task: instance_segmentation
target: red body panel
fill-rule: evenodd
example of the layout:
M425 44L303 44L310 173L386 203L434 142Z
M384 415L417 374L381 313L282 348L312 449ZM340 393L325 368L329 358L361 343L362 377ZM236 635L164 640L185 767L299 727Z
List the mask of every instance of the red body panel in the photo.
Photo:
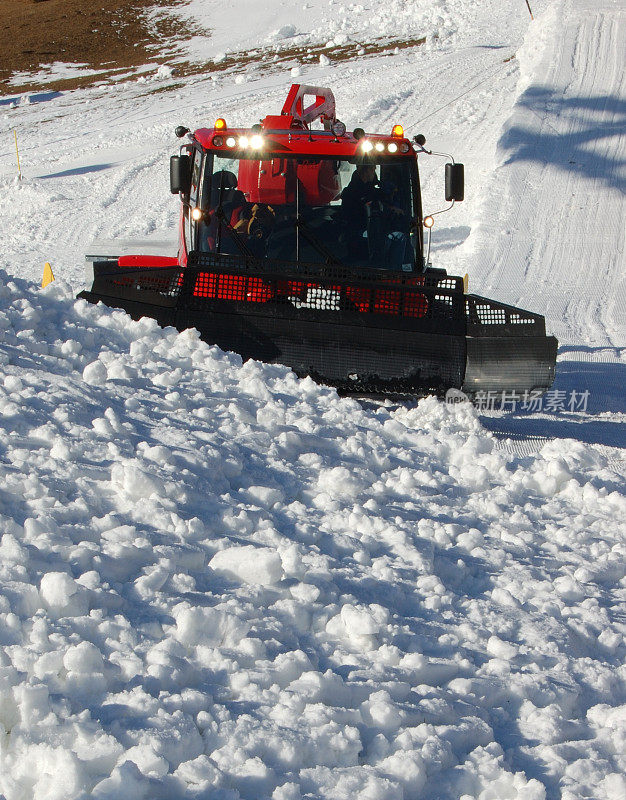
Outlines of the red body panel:
M292 159L275 157L270 160L244 160L240 161L238 186L250 203L261 203L271 205L282 205L294 202L296 190L296 179L299 183L300 197L309 206L324 205L338 197L341 189L338 177L330 160L319 163L297 163Z
M295 202L295 182L296 166L293 161L280 158L274 158L270 160L244 160L240 162L238 187L243 191L249 202L266 204L272 206Z
M118 267L137 267L141 268L177 266L179 262L177 257L143 255L126 255L118 258Z
M263 151L275 154L314 156L327 156L339 158L349 158L358 154L360 139L355 139L351 132L337 138L330 131L318 130L291 129L286 125L292 118L283 116L283 129L267 129L263 127L262 133L264 140ZM244 136L249 139L255 134L251 129L237 128L215 131L214 129L202 128L195 131L194 138L204 149L224 155L228 153L234 158L256 152L249 149L243 151L237 146L227 146L226 141L231 137L237 141ZM378 134L365 134L364 138L375 144L379 142L386 146L392 142L398 146L398 152L394 153L394 158L405 158L415 160L416 155L408 139ZM216 145L213 140L216 135L222 140L222 145ZM404 144L408 151L404 154L400 149ZM266 120L276 120L276 117L267 117Z

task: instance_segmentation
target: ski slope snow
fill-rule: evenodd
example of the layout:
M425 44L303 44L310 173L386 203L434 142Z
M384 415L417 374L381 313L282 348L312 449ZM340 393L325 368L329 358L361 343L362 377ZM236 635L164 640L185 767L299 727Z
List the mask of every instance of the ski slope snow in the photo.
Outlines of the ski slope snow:
M613 421L622 425L626 379L626 78L624 73L625 13L623 4L591 0L568 0L552 5L543 17L531 24L524 43L517 55L521 71L518 96L498 142L497 163L485 190L485 213L473 228L464 257L465 266L485 294L543 314L560 343L560 367L555 389L566 392L584 388L591 390L594 413L616 411ZM588 418L583 424L587 440L624 446L626 440ZM534 429L548 435L558 429L558 423L544 419ZM500 425L503 430L520 431L518 420L510 419Z
M262 61L180 79L173 64L129 82L0 98L0 633L0 795L10 800L617 800L626 797L626 546L624 350L624 0L532 0L533 23L523 0L445 0L386 3L220 4L195 0L185 10L212 29L210 38L189 43L190 53L219 63L225 53L326 44L324 59L298 56L281 72ZM167 191L168 158L177 148L174 125L200 126L218 116L245 125L280 106L290 81L332 86L346 124L385 129L397 121L467 165L467 201L437 219L432 259L456 274L469 271L472 290L541 311L561 341L556 392L590 391L587 411L486 412L429 398L407 405L357 403L275 365L247 362L182 333L74 298L82 283L82 258L96 240L142 239L147 247L175 246L178 203ZM333 48L405 34L425 44L334 62ZM442 163L419 157L427 211L443 206ZM51 261L58 280L39 289L44 261ZM23 178L16 180L13 130L17 131Z

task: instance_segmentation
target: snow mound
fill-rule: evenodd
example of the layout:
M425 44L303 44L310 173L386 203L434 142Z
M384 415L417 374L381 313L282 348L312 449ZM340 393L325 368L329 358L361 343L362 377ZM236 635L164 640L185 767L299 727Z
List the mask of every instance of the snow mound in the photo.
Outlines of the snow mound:
M152 320L131 321L124 313L85 303L57 282L43 290L4 274L0 276L0 449L0 659L0 792L9 800L209 797L236 800L367 797L376 800L422 796L543 799L551 783L527 772L531 760L548 773L556 762L564 779L596 781L606 799L617 797L622 789L626 643L618 605L624 593L626 500L620 478L601 457L575 442L553 443L536 456L518 459L498 451L469 405L450 407L430 397L415 406L366 408L277 366L247 362L202 343L195 331L160 330Z

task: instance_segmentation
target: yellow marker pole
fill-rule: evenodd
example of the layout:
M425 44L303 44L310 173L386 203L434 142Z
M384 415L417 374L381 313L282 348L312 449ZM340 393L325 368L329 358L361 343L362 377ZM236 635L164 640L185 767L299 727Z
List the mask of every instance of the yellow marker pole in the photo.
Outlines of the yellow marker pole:
M21 169L19 157L19 152L18 148L17 135L15 128L14 130L14 136L16 153L18 170L18 178L21 179Z
M50 283L55 280L51 267L50 263L46 262L45 264L41 287L44 288Z
M468 290L469 281L469 277L468 273L465 273L463 280L463 285L464 293L467 294Z

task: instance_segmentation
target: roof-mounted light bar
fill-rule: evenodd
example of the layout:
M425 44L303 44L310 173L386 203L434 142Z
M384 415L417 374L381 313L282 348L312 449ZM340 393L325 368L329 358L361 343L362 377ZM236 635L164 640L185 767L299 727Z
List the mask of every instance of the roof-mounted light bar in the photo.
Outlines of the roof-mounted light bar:
M405 153L409 152L410 146L405 142L394 142L372 141L371 139L365 138L361 141L360 148L363 153L371 153L374 151L381 154L385 151L390 154L394 154L398 152Z

